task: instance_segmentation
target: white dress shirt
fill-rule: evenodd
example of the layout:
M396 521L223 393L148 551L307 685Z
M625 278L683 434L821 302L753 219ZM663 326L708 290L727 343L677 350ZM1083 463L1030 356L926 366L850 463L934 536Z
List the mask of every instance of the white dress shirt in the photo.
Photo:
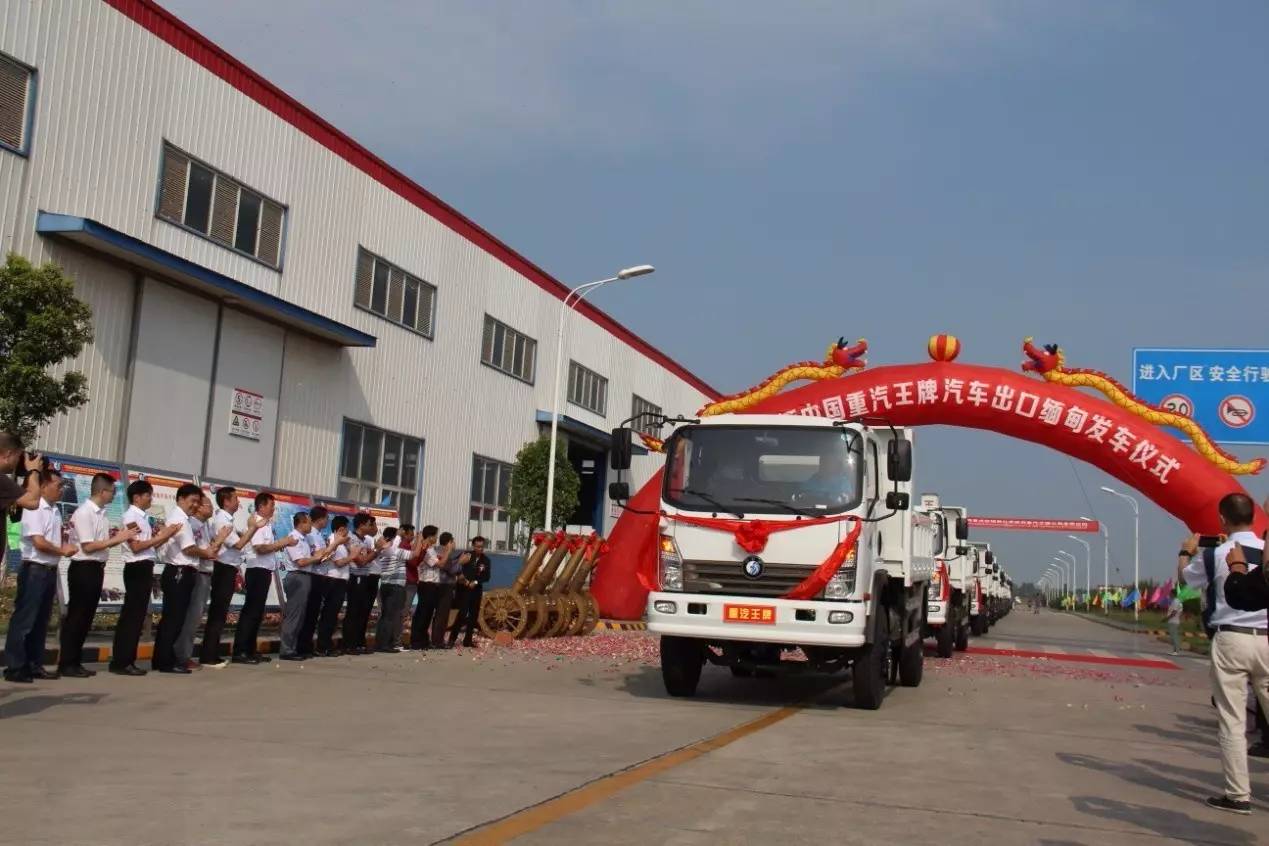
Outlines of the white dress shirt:
M331 557L324 566L325 570L324 574L329 578L348 581L351 567L346 562L356 545L351 535L348 542L337 547ZM334 563L338 560L345 561L344 566L338 566Z
M243 560L246 568L263 568L271 572L277 569L277 552L256 552L256 546L272 545L275 541L272 524L266 524L255 531L250 541L243 551Z
M312 528L307 537L308 544L311 551L309 555L316 555L324 549L329 543L318 528ZM308 567L307 571L314 575L320 575L324 576L329 575L330 566L328 558L326 561L316 562Z
M152 540L153 533L149 515L135 505L130 505L123 515L123 523L125 528L130 524L135 525L138 530L135 540L141 542ZM139 552L133 552L129 544L125 543L121 547L123 562L128 563L143 561L153 562L155 558L155 551L152 547Z
M193 530L197 546L204 548L209 547L213 536L213 532L210 523L197 518L191 518L190 523ZM209 559L198 557L196 561L197 568L200 573L209 574L213 572L215 562Z
M375 539L362 537L355 532L351 532L349 536L348 548L351 555L364 554L364 550L369 547L371 548ZM370 561L365 563L350 567L350 570L353 575L363 576L370 575L372 571L372 565Z
M56 567L62 557L58 554L44 552L36 549L31 541L32 537L39 536L59 548L62 544L62 521L60 511L42 498L36 509L24 509L22 513L20 545L22 560Z
M88 499L77 507L71 518L71 524L76 534L77 551L73 556L73 560L92 561L105 564L109 556L109 547L92 552L86 552L82 545L87 542L97 542L109 540L110 534L110 525L103 508L92 499Z
M293 572L308 573L313 569L311 565L307 567L298 567L295 562L305 558L312 558L313 552L309 543L308 537L297 529L293 529L288 536L296 539L296 543L285 548L287 556L286 571Z
M1215 549L1215 607L1210 619L1210 626L1229 625L1261 629L1269 628L1269 611L1239 611L1225 604L1224 583L1230 572L1226 559L1235 542L1246 548L1264 549L1263 540L1251 532L1234 532L1222 546ZM1186 583L1192 587L1203 590L1207 587L1208 581L1203 560L1203 551L1201 550L1182 571ZM1248 564L1248 571L1256 570L1255 565Z
M162 560L169 565L198 569L200 559L188 554L184 551L188 547L198 545L190 518L177 504L169 509L166 520L167 525L180 525L180 530L162 546Z
M241 565L243 558L242 550L235 548L241 537L234 525L233 517L223 509L217 508L213 515L210 527L213 536L218 533L224 526L229 526L231 530L224 540L223 544L218 552L217 561L221 563L236 567Z
M442 574L439 565L439 556L435 544L424 551L424 556L419 568L419 583L440 583L442 580Z

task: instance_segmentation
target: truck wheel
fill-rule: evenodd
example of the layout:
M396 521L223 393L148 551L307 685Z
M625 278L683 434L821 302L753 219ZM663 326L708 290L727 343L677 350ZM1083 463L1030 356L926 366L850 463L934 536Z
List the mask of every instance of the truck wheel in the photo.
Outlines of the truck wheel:
M899 684L906 687L919 687L923 676L924 648L922 641L917 640L910 645L901 647L898 665Z
M976 637L981 637L984 633L984 628L982 623L983 617L981 614L971 618L971 632Z
M958 627L955 642L955 647L956 651L967 651L969 643L969 624L963 624Z
M891 645L886 624L886 609L879 607L875 610L873 641L862 648L852 662L852 686L854 707L867 710L877 710L881 706L890 674Z
M955 634L957 629L950 621L939 627L936 631L936 637L937 655L941 658L950 658L953 654Z
M667 693L675 697L690 697L695 694L701 674L704 658L704 648L701 642L693 639L670 636L662 636L660 642L660 654L663 679Z

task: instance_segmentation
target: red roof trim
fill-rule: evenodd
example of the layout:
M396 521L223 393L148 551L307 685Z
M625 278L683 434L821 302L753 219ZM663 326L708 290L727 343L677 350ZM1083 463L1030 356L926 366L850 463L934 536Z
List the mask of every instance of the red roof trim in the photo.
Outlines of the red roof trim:
M562 300L569 293L567 287L468 218L404 175L238 60L152 0L104 0L109 5L377 181L488 253L497 258L547 292ZM719 398L719 392L600 309L584 301L576 308L600 326L647 357L655 361L713 399Z

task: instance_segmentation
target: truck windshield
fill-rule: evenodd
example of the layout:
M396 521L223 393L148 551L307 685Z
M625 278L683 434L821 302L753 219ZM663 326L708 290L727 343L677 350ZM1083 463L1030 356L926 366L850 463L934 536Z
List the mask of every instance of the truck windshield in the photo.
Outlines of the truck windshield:
M662 493L666 502L682 509L701 511L731 511L739 513L795 513L834 514L857 507L862 499L863 461L862 440L857 432L836 428L806 427L688 426L677 431L666 444L667 460Z

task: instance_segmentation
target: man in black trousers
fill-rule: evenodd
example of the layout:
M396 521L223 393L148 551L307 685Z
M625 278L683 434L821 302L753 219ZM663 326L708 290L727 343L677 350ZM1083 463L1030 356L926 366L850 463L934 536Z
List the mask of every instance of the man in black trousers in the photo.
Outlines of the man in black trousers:
M467 627L463 642L464 647L473 647L473 637L479 614L484 585L489 581L491 573L491 563L484 551L486 541L482 536L476 536L471 541L471 549L460 554L457 559L457 563L462 569L459 576L454 603L458 613L449 632L448 644L452 647L455 643L461 628Z
M214 563L210 589L210 600L200 653L200 667L223 667L227 662L220 655L220 641L243 559L243 551L259 525L259 517L253 513L248 519L247 531L239 535L234 524L234 516L241 505L236 490L233 486L222 486L215 492L216 508L211 521L212 533L224 533L224 542Z
M112 653L109 669L111 673L126 676L143 676L148 672L135 666L139 640L150 605L153 587L156 550L168 542L179 531L180 525L165 525L155 533L148 511L152 506L153 486L143 478L130 483L126 491L130 505L123 515L124 527L137 533L123 548L125 596L122 608L115 627Z
M295 539L288 535L280 541L276 541L272 525L276 506L275 497L266 491L256 495L254 503L254 516L259 518L247 544L243 549L245 596L234 641L232 662L252 665L269 662L269 656L257 654L258 635L265 609L270 586L278 565L276 553L295 543Z
M168 512L166 524L177 526L176 533L161 552L165 565L160 581L163 594L163 611L156 635L152 668L161 673L190 674L190 669L177 665L175 653L176 642L184 625L198 570L199 560L209 555L214 559L219 552L222 539L215 540L205 549L199 547L189 518L201 505L203 492L197 485L186 483L178 489L174 506Z

